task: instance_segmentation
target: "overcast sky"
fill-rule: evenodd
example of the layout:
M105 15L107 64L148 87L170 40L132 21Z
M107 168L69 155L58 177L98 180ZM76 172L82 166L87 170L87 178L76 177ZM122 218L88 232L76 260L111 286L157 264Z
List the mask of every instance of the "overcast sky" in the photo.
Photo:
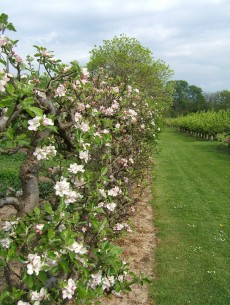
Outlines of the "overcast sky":
M56 57L62 59L66 64L72 60L77 60L83 65L89 60L89 52L96 45L102 45L104 39L110 39L123 33L130 37L135 37L143 46L148 48L152 51L154 59L162 59L174 72L173 79L185 80L191 85L199 86L206 92L213 92L226 89L230 91L230 0L225 0L35 0L0 0L0 11L8 15L10 20L18 30L14 37L20 40L17 48L19 55L33 54L32 45L37 44L53 51Z

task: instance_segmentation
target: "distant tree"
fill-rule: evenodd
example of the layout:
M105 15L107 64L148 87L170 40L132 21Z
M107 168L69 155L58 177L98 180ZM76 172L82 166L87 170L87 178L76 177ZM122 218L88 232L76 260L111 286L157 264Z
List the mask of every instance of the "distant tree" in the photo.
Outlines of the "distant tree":
M112 40L104 40L102 46L96 47L90 52L91 54L90 60L87 66L88 70L94 74L97 75L102 67L110 77L119 76L121 81L128 86L129 85L139 90L147 96L151 96L155 102L160 104L167 108L168 105L171 105L172 97L172 85L167 83L173 73L164 62L160 60L153 60L152 53L149 49L142 46L139 41L134 38L130 38L123 34L118 37L115 36Z
M230 109L230 91L226 90L222 90L214 93L206 93L204 94L208 107L208 109L218 110L225 109Z
M181 80L174 80L176 81L171 81L172 86L173 84L174 90L173 104L172 106L171 115L174 116L191 113L191 112L195 112L208 109L207 108L207 103L203 94L202 89L194 85L189 85L187 81Z

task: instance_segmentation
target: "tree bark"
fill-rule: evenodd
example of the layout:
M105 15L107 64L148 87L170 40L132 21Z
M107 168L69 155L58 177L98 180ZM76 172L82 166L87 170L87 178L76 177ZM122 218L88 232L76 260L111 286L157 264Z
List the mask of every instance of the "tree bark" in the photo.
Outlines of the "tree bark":
M22 190L23 194L21 198L20 214L23 214L32 212L35 207L39 205L39 188L38 181L39 167L39 162L35 156L33 155L33 151L30 151L27 155L27 156L25 160L20 169L20 179L22 183Z

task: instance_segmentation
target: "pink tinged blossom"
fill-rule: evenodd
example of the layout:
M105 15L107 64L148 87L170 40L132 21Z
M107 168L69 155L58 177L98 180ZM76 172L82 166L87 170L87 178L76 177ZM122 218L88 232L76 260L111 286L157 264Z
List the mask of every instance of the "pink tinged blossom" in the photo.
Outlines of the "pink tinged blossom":
M43 231L44 224L37 224L36 227L36 231L38 234L42 234L42 229Z
M88 124L84 122L82 122L82 123L78 125L78 128L82 130L84 132L88 132L90 128Z
M30 130L37 131L39 126L42 124L40 122L42 118L37 116L34 117L34 118L28 121L29 126L28 129Z
M76 163L72 164L71 164L68 169L69 172L75 174L80 173L78 172L84 173L85 171L84 167L83 165L79 165Z
M15 54L14 56L16 60L18 63L19 64L21 64L23 61L21 57L19 55Z
M64 85L62 84L61 83L55 91L55 97L58 97L56 96L61 97L62 97L66 95L66 91L67 91Z
M31 275L34 273L37 275L38 275L42 267L41 257L36 254L29 254L28 257L29 264L28 262L27 267L27 272L30 276Z
M76 284L74 280L70 278L70 280L69 278L67 284L62 290L62 295L63 299L67 299L65 298L71 299L73 296L76 289Z
M88 72L87 68L82 68L82 72L84 76L88 77L89 76L89 72Z
M121 231L124 227L125 226L121 223L117 223L113 228L114 231Z
M43 126L53 126L54 124L54 122L50 119L45 116L47 115L44 115L42 123Z
M108 193L109 196L115 197L121 194L122 193L121 189L117 186L115 186L115 187L109 190Z
M118 102L115 100L114 100L111 106L112 108L112 109L116 110L120 108L118 107L120 107Z
M131 109L129 109L128 112L131 116L137 116L137 112L135 110Z
M61 197L68 195L68 194L70 191L70 184L71 183L67 182L66 178L64 178L60 181L55 183L54 189L56 190L55 194Z

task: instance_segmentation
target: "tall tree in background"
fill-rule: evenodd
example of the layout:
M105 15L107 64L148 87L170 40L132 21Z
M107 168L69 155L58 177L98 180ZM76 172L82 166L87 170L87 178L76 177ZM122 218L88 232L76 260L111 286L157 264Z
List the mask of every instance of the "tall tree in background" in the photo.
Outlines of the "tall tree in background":
M195 112L208 109L207 108L207 103L203 94L202 89L194 85L189 85L187 81L181 80L177 80L173 81L170 82L173 86L175 91L174 90L174 95L172 108L171 115L174 116L191 113L191 112Z
M226 90L222 90L214 93L206 93L204 94L208 107L208 109L217 110L217 111L223 109L230 109L230 91Z
M153 60L152 53L149 49L142 46L139 41L134 38L130 38L123 34L118 37L115 36L112 40L104 40L102 46L96 47L90 52L91 54L90 60L87 66L88 70L97 75L102 67L111 77L118 76L120 77L120 81L135 88L139 89L142 93L152 97L154 102L166 108L171 105L172 97L172 86L168 82L172 74L172 72L164 62L160 60Z

